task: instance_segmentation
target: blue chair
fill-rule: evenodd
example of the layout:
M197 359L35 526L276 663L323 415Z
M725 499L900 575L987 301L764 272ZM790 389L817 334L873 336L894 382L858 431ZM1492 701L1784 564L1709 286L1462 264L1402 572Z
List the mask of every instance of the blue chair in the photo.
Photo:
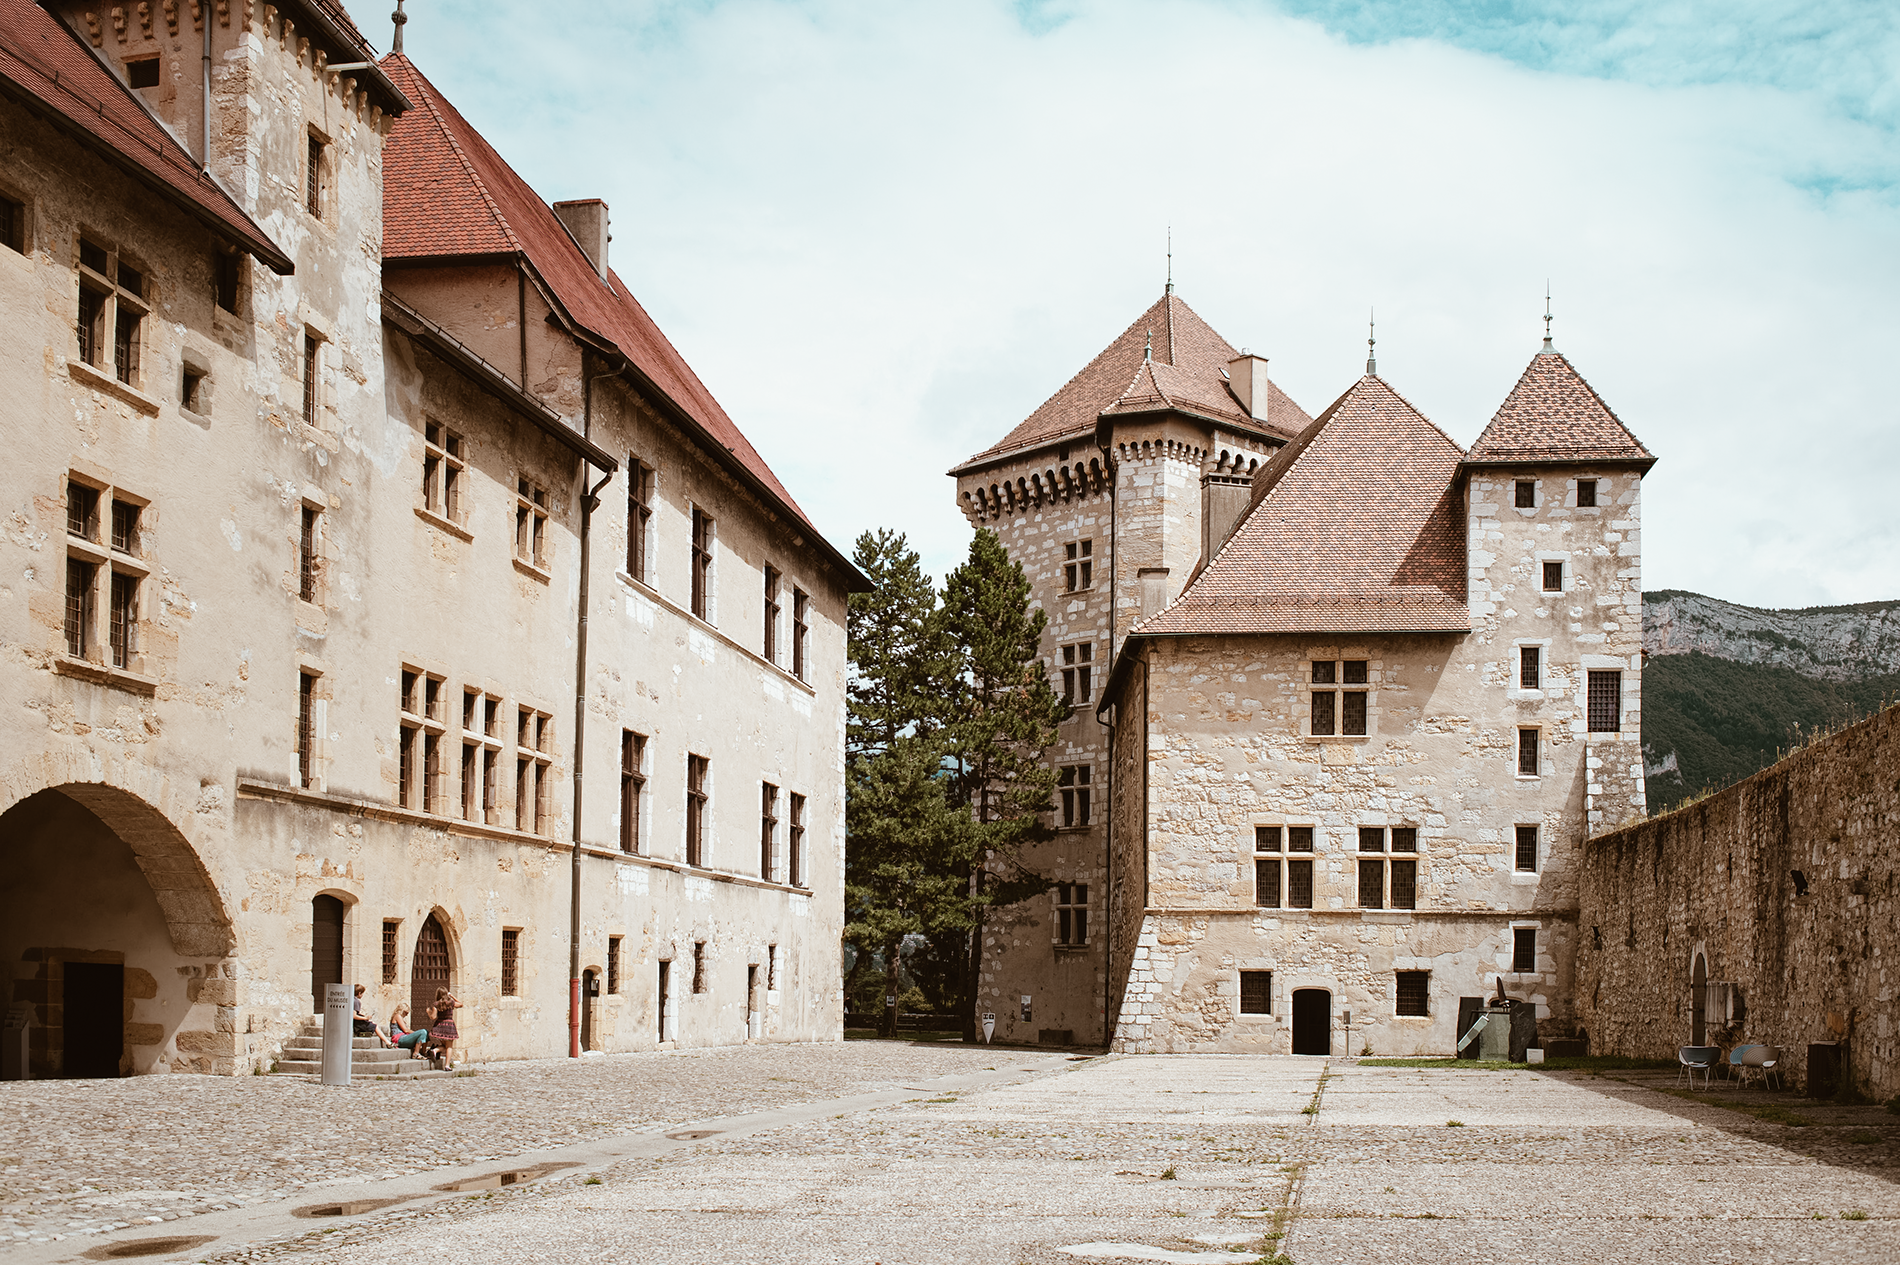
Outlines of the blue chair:
M1741 1079L1745 1085L1751 1064L1748 1060L1750 1051L1762 1048L1752 1044L1741 1044L1731 1049L1726 1058L1725 1074L1732 1079Z
M1695 1077L1699 1071L1703 1077L1705 1088L1709 1086L1712 1069L1721 1056L1721 1048L1713 1046L1682 1046L1678 1052L1679 1066L1678 1085L1686 1075L1691 1090L1693 1090Z

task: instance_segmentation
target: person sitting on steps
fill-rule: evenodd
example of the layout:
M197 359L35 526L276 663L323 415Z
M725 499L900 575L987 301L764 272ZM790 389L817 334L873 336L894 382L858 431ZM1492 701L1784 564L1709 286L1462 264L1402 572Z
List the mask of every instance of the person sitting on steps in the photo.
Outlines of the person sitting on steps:
M389 1017L389 1032L395 1047L406 1051L414 1057L427 1057L425 1047L429 1039L429 1031L425 1028L412 1029L408 1027L410 1008L407 1004L398 1004Z
M388 1048L393 1044L374 1023L368 1013L364 997L366 987L358 983L354 989L352 1030L355 1037L377 1037L379 1048Z

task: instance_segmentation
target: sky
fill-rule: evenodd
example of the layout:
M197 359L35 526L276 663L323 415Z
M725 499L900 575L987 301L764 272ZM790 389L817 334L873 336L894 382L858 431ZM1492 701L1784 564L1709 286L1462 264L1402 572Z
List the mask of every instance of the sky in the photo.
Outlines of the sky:
M1794 607L1900 598L1900 409L1889 383L1900 335L1900 7L1888 3L1442 0L959 0L954 4L741 0L410 0L404 51L547 200L604 197L612 211L611 262L824 533L844 551L867 528L901 529L939 576L962 559L971 536L944 471L1000 439L1161 295L1170 260L1178 294L1231 343L1269 357L1274 380L1316 415L1363 372L1368 311L1376 308L1379 373L1461 445L1474 441L1540 345L1547 283L1557 345L1660 460L1644 483L1644 587L1689 589L1748 605ZM388 0L348 0L353 15L378 48L389 45Z

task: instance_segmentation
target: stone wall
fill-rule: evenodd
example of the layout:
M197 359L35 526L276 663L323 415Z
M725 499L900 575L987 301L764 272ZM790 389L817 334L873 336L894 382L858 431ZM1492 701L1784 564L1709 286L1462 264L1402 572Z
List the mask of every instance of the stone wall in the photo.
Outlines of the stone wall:
M1673 813L1589 840L1584 847L1577 977L1580 1014L1595 1053L1666 1058L1692 1039L1692 975L1698 954L1705 959L1708 980L1739 985L1742 1012L1733 1023L1711 1018L1707 1036L1711 1044L1754 1042L1783 1046L1792 1076L1805 1077L1807 1044L1846 1037L1854 1086L1881 1099L1900 1091L1892 1007L1896 985L1894 955L1900 948L1900 905L1892 838L1900 813L1900 707L1820 742L1727 790Z

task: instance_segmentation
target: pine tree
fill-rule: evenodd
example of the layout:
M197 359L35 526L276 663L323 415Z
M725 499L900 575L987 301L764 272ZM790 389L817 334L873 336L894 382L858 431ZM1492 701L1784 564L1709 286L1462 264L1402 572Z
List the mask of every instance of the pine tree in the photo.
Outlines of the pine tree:
M954 709L946 724L947 752L957 766L956 791L975 818L966 843L949 862L963 876L967 893L969 933L962 997L965 1040L976 1040L976 1008L986 907L1016 903L1046 888L1046 880L1021 866L1024 846L1051 837L1051 797L1059 774L1042 760L1068 710L1055 694L1041 660L1041 638L1047 614L1029 604L1030 582L993 532L984 529L972 541L969 557L945 582L943 625L962 656Z
M852 560L873 584L871 592L851 594L847 617L849 670L846 763L887 750L901 734L928 734L941 722L943 690L956 665L940 622L936 588L902 533L884 529L859 535Z

